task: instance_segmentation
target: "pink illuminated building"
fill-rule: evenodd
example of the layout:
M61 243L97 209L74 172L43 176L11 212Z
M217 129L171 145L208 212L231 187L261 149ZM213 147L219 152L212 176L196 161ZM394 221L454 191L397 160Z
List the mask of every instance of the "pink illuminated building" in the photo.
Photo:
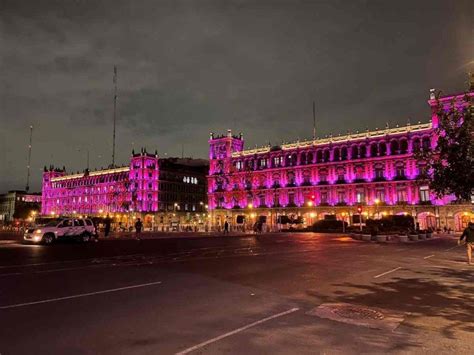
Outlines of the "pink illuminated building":
M309 224L328 215L351 223L353 215L358 214L357 207L362 207L364 217L376 218L389 214L412 215L422 228L432 227L437 228L450 227L459 231L473 217L471 202L460 202L449 196L439 199L429 190L429 186L420 179L427 176L426 167L415 159L414 154L420 150L431 150L436 144L436 129L438 124L437 107L438 103L448 108L454 100L457 105L466 105L465 94L442 97L436 101L432 90L429 102L432 114L429 122L379 129L319 139L245 150L243 136L232 135L230 129L226 135L218 136L210 134L210 167L208 179L208 198L214 224L221 225L226 218L235 226L245 221L249 226L258 218L265 220L269 229L276 229L280 215L290 215L299 217ZM471 100L474 96L474 91L467 94Z
M158 157L157 153L151 154L142 149L140 153L132 153L129 165L94 171L86 171L82 173L68 174L64 168L60 169L51 167L43 172L42 197L42 215L104 215L108 213L142 215L161 216L161 223L165 223L163 219L163 214L169 212L180 213L203 212L207 204L205 172L208 168L207 162L202 160L170 158L162 159Z

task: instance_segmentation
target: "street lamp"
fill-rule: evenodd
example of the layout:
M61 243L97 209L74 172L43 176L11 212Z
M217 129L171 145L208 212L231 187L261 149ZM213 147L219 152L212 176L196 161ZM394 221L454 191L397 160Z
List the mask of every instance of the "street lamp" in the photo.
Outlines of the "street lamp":
M307 204L310 208L311 207L314 205L313 201L308 201Z
M374 201L376 208L376 214L378 220L379 218L379 216L378 207L380 203L380 199L376 198Z

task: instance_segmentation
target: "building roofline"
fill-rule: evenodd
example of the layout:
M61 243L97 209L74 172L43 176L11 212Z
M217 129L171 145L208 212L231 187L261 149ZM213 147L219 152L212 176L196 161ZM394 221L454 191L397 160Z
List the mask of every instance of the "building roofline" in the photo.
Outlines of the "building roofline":
M427 123L420 123L413 125L397 126L393 128L388 128L371 131L351 133L345 135L333 136L325 138L305 141L298 141L281 145L281 150L290 150L298 148L302 148L315 147L325 145L332 143L345 143L367 139L407 133L412 132L418 132L427 131L432 129L432 123L431 121ZM236 152L232 154L232 157L238 157L266 153L271 151L271 146L268 145L263 147L252 149L244 150L240 152Z

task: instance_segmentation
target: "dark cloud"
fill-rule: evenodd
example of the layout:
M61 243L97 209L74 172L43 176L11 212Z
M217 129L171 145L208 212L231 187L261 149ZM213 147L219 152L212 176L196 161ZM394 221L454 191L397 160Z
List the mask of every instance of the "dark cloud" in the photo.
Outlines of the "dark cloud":
M244 132L247 146L305 138L311 134L313 99L317 102L318 131L320 135L385 126L386 121L394 124L428 119L427 96L429 88L438 87L446 91L462 91L465 86L465 75L474 56L471 18L473 9L470 1L292 1L273 0L245 1L94 1L76 0L0 1L0 189L21 188L24 184L29 124L35 125L32 184L35 189L40 189L41 166L52 163L78 170L84 167L86 148L90 149L92 166L105 166L110 162L113 97L112 72L114 64L119 68L117 151L120 162L126 162L131 149L143 146L171 155L181 154L182 143L187 154L202 157L207 156L208 131L222 131L231 128Z

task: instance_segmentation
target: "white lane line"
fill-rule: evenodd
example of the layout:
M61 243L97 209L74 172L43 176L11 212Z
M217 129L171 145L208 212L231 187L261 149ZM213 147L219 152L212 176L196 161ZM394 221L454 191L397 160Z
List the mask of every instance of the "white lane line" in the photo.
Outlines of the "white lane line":
M175 355L182 355L187 354L193 351L218 341L222 339L233 335L260 324L268 321L294 312L299 310L299 308L294 308L265 318L234 330L203 342L191 347L177 353Z
M423 258L424 259L428 259L435 256L436 255L430 255Z
M8 305L4 306L0 306L0 310L5 309L17 308L32 305L47 303L65 300L90 296L101 294L109 293L138 288L144 287L161 284L161 280L156 282L154 282L136 285L129 286L118 288L105 290L101 291L86 293L75 295L56 298L43 300L24 303Z
M114 256L105 257L91 258L79 259L69 260L65 260L52 262L36 263L24 264L4 265L0 265L0 269L11 268L31 267L35 266L52 265L56 264L69 263L89 261L93 261L98 260L98 261L105 260L116 259L135 256L148 255L143 253L139 253L137 254L126 254Z
M458 247L460 245L455 245L455 246L445 250L445 251L449 251L454 249Z
M402 267L398 267L393 269L378 275L374 276L374 278L378 278L388 274L396 271L402 269Z

